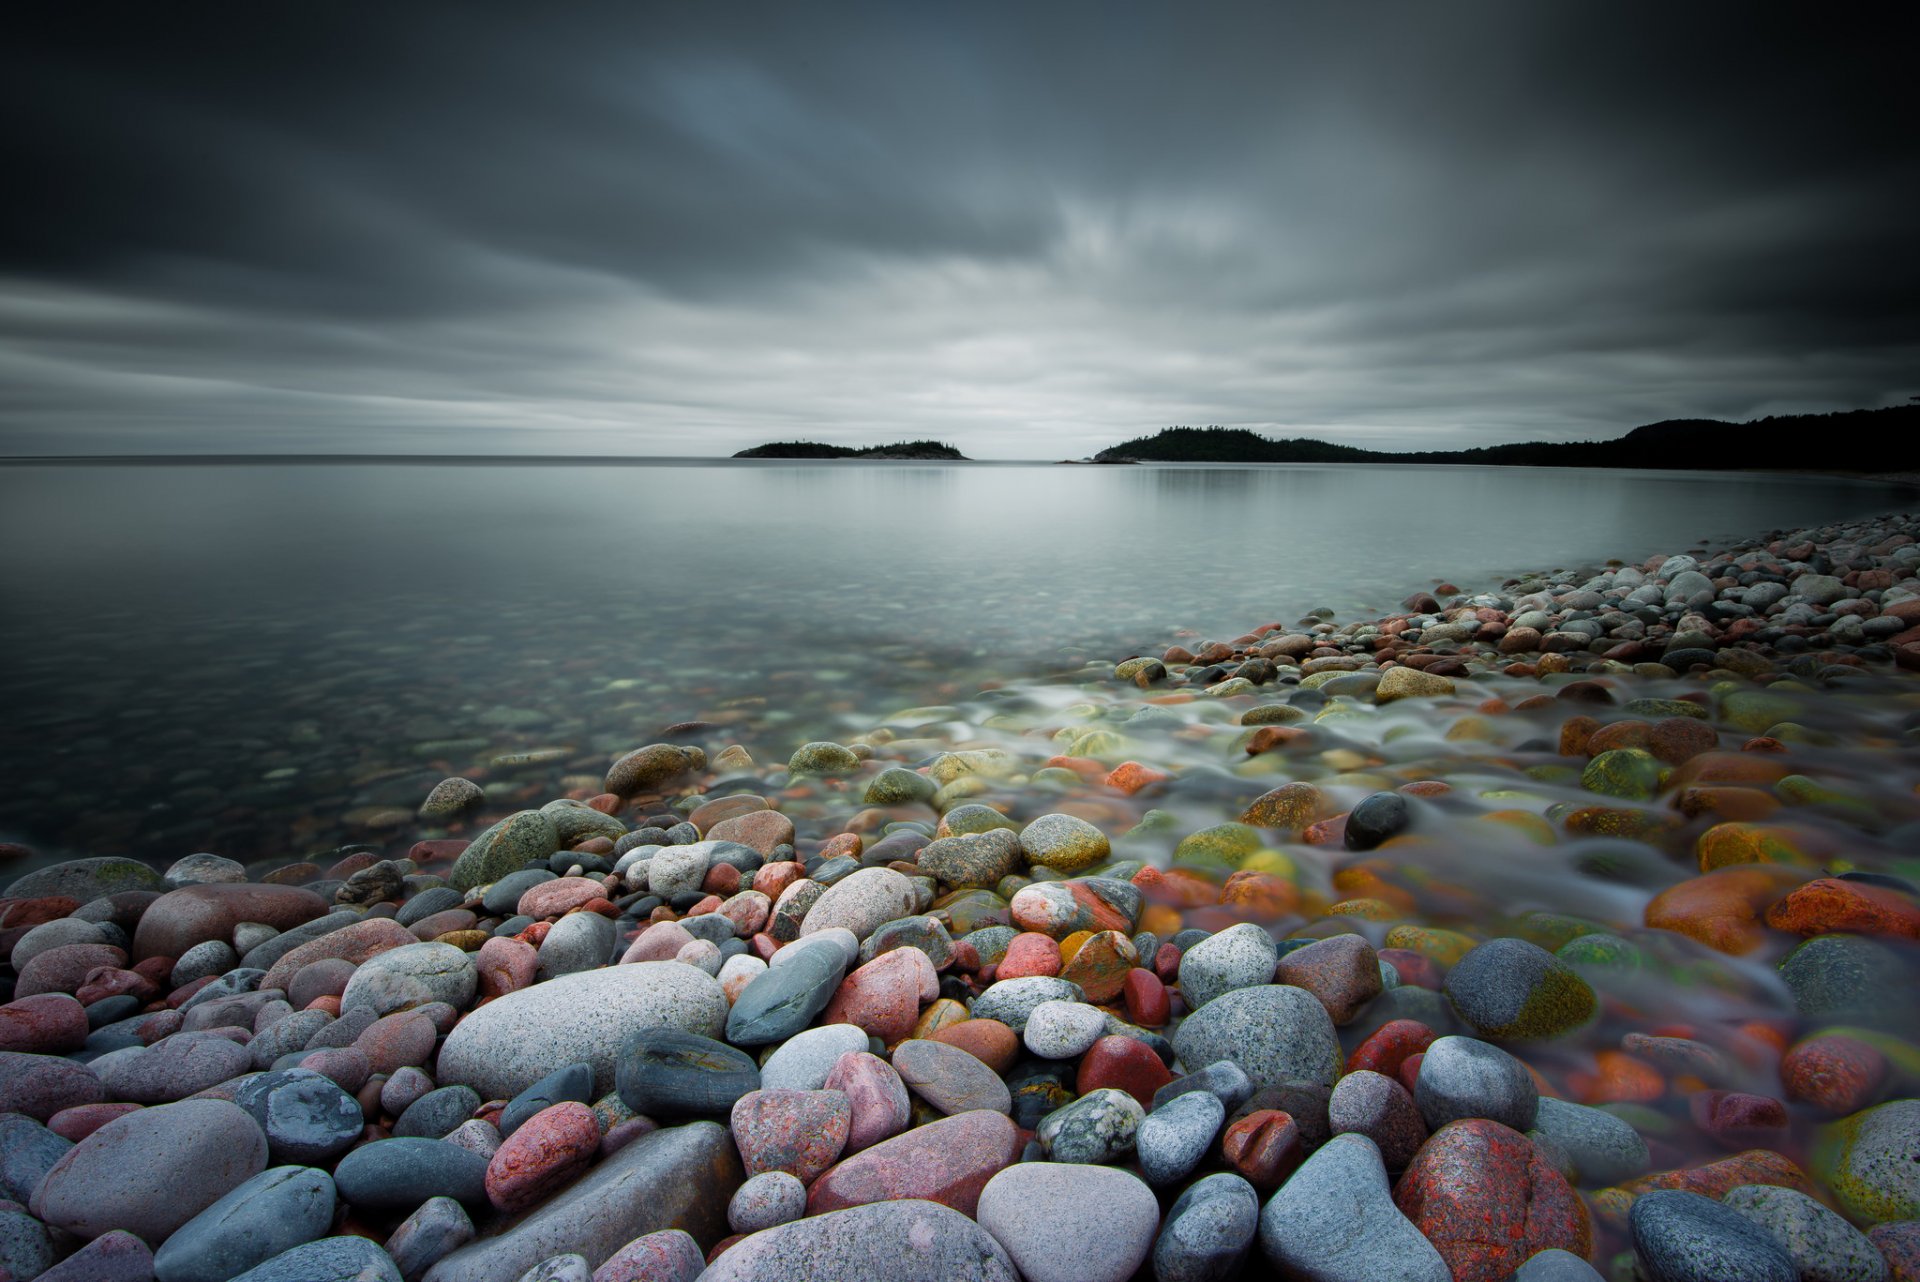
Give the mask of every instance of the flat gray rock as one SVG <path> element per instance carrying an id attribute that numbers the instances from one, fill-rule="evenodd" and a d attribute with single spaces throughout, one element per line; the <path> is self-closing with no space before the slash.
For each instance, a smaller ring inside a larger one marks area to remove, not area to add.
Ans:
<path id="1" fill-rule="evenodd" d="M 1200 1090 L 1180 1094 L 1151 1111 L 1138 1127 L 1135 1136 L 1136 1155 L 1146 1179 L 1155 1186 L 1171 1185 L 1191 1173 L 1206 1155 L 1226 1118 L 1226 1106 L 1211 1092 Z"/>
<path id="2" fill-rule="evenodd" d="M 586 1062 L 594 1068 L 596 1097 L 613 1089 L 617 1052 L 629 1037 L 642 1028 L 667 1027 L 719 1038 L 728 1019 L 728 1002 L 716 979 L 697 968 L 674 962 L 640 962 L 563 976 L 505 995 L 471 1012 L 448 1035 L 440 1051 L 435 1076 L 440 1083 L 471 1085 L 485 1099 L 508 1099 L 546 1075 L 573 1062 Z"/>
<path id="3" fill-rule="evenodd" d="M 900 1200 L 874 1203 L 802 1219 L 746 1237 L 729 1249 L 701 1275 L 701 1282 L 1021 1282 L 1005 1249 L 984 1228 L 954 1209 L 928 1201 Z"/>
<path id="4" fill-rule="evenodd" d="M 1259 1239 L 1265 1258 L 1285 1275 L 1311 1279 L 1315 1282 L 1452 1282 L 1452 1273 L 1435 1247 L 1394 1205 L 1384 1164 L 1373 1142 L 1361 1135 L 1336 1135 L 1309 1157 L 1267 1204 L 1260 1216 Z"/>

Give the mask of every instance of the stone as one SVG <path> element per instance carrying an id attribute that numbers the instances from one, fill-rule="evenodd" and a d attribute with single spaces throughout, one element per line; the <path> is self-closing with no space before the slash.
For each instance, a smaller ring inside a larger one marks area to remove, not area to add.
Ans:
<path id="1" fill-rule="evenodd" d="M 17 1205 L 0 1203 L 0 1276 L 10 1279 L 42 1276 L 54 1260 L 53 1240 L 46 1227 Z"/>
<path id="2" fill-rule="evenodd" d="M 849 748 L 827 741 L 814 741 L 802 745 L 790 756 L 788 770 L 795 775 L 811 774 L 837 776 L 856 773 L 860 767 L 860 758 Z"/>
<path id="3" fill-rule="evenodd" d="M 266 1072 L 245 1082 L 234 1092 L 234 1103 L 252 1118 L 265 1137 L 269 1157 L 276 1164 L 317 1165 L 330 1163 L 360 1139 L 365 1119 L 355 1098 L 330 1079 L 305 1067 Z"/>
<path id="4" fill-rule="evenodd" d="M 590 1064 L 575 1063 L 556 1070 L 519 1092 L 499 1114 L 498 1128 L 502 1136 L 508 1136 L 533 1115 L 557 1103 L 567 1102 L 592 1103 L 596 1097 L 594 1076 Z"/>
<path id="5" fill-rule="evenodd" d="M 1127 1282 L 1147 1257 L 1159 1225 L 1159 1205 L 1154 1193 L 1134 1175 L 1111 1167 L 1051 1162 L 1019 1164 L 1001 1171 L 982 1189 L 977 1220 L 1006 1250 L 1026 1282 Z"/>
<path id="6" fill-rule="evenodd" d="M 66 896 L 82 904 L 128 891 L 149 891 L 164 892 L 168 889 L 162 874 L 145 863 L 125 857 L 108 856 L 73 860 L 54 864 L 19 877 L 7 886 L 3 896 L 10 899 L 30 899 Z"/>
<path id="7" fill-rule="evenodd" d="M 1797 946 L 1779 965 L 1777 973 L 1792 995 L 1796 1010 L 1810 1020 L 1855 1023 L 1899 1033 L 1911 1029 L 1920 1017 L 1920 1000 L 1914 993 L 1908 964 L 1900 954 L 1879 941 L 1852 935 L 1819 935 Z"/>
<path id="8" fill-rule="evenodd" d="M 1099 1164 L 1132 1152 L 1136 1132 L 1146 1113 L 1139 1102 L 1125 1092 L 1109 1088 L 1094 1091 L 1045 1116 L 1034 1135 L 1051 1162 Z"/>
<path id="9" fill-rule="evenodd" d="M 1069 874 L 1082 872 L 1108 860 L 1112 856 L 1108 838 L 1098 827 L 1073 815 L 1054 813 L 1039 816 L 1021 829 L 1018 845 L 1030 864 Z"/>
<path id="10" fill-rule="evenodd" d="M 1512 1282 L 1605 1282 L 1603 1276 L 1581 1257 L 1557 1248 L 1551 1248 L 1537 1253 L 1528 1259 L 1513 1275 Z"/>
<path id="11" fill-rule="evenodd" d="M 891 1065 L 907 1088 L 943 1113 L 956 1116 L 982 1110 L 1005 1114 L 1012 1110 L 1012 1097 L 1007 1085 L 1000 1076 L 974 1056 L 962 1049 L 928 1039 L 907 1039 L 893 1049 Z"/>
<path id="12" fill-rule="evenodd" d="M 120 1228 L 136 1234 L 151 1246 L 165 1241 L 176 1229 L 266 1168 L 269 1147 L 260 1128 L 246 1112 L 228 1101 L 191 1100 L 146 1109 L 111 1120 L 75 1146 L 47 1174 L 33 1198 L 32 1209 L 46 1223 L 87 1239 Z"/>
<path id="13" fill-rule="evenodd" d="M 1698 1194 L 1677 1190 L 1656 1190 L 1635 1199 L 1628 1217 L 1635 1261 L 1650 1282 L 1717 1282 L 1737 1278 L 1745 1282 L 1796 1282 L 1800 1275 L 1791 1259 L 1771 1235 L 1737 1211 Z"/>
<path id="14" fill-rule="evenodd" d="M 846 956 L 832 944 L 790 945 L 774 955 L 775 963 L 748 983 L 725 1016 L 725 1040 L 740 1046 L 761 1046 L 783 1041 L 806 1028 L 833 998 L 845 970 Z"/>
<path id="15" fill-rule="evenodd" d="M 338 1162 L 333 1175 L 340 1198 L 356 1208 L 409 1213 L 430 1197 L 450 1197 L 472 1206 L 486 1206 L 488 1159 L 446 1141 L 421 1138 L 381 1138 L 352 1150 Z"/>
<path id="16" fill-rule="evenodd" d="M 805 1185 L 794 1175 L 782 1169 L 751 1176 L 736 1191 L 728 1206 L 728 1221 L 734 1232 L 742 1234 L 753 1233 L 798 1219 L 805 1214 L 807 1193 Z"/>
<path id="17" fill-rule="evenodd" d="M 278 1255 L 233 1278 L 230 1282 L 402 1282 L 401 1275 L 393 1262 L 379 1246 L 365 1238 L 356 1236 L 334 1236 L 306 1243 Z"/>
<path id="18" fill-rule="evenodd" d="M 195 946 L 209 941 L 230 942 L 238 923 L 257 922 L 284 932 L 326 915 L 329 903 L 313 891 L 293 886 L 221 883 L 191 885 L 165 893 L 148 906 L 134 932 L 132 955 L 137 962 L 152 957 L 180 958 Z"/>
<path id="19" fill-rule="evenodd" d="M 620 1051 L 616 1066 L 615 1085 L 622 1102 L 634 1112 L 663 1119 L 729 1115 L 738 1099 L 762 1087 L 761 1072 L 751 1056 L 718 1040 L 668 1028 L 637 1031 Z"/>
<path id="20" fill-rule="evenodd" d="M 254 958 L 263 949 L 270 949 L 284 940 L 294 940 L 293 946 L 269 965 L 259 984 L 260 989 L 288 989 L 295 975 L 306 966 L 322 959 L 336 958 L 360 965 L 382 952 L 419 943 L 410 932 L 388 917 L 372 917 L 331 929 L 311 939 L 300 941 L 298 931 L 289 931 L 248 953 L 242 960 L 245 966 L 256 966 Z M 330 917 L 311 922 L 308 928 L 331 921 Z"/>
<path id="21" fill-rule="evenodd" d="M 695 1282 L 705 1267 L 705 1259 L 698 1243 L 685 1230 L 669 1229 L 640 1236 L 618 1250 L 595 1270 L 592 1282 Z"/>
<path id="22" fill-rule="evenodd" d="M 646 1028 L 669 1027 L 707 1037 L 719 1037 L 728 1019 L 727 999 L 714 978 L 699 969 L 674 962 L 643 962 L 566 975 L 503 996 L 468 1013 L 446 1038 L 437 1060 L 436 1077 L 444 1084 L 472 1085 L 485 1098 L 509 1098 L 546 1075 L 573 1062 L 587 1062 L 594 1070 L 596 1096 L 613 1089 L 618 1051 L 634 1033 Z"/>
<path id="23" fill-rule="evenodd" d="M 851 1112 L 850 1126 L 844 1152 L 851 1153 L 870 1147 L 905 1130 L 911 1121 L 911 1103 L 906 1086 L 896 1070 L 884 1060 L 866 1051 L 853 1051 L 841 1056 L 826 1078 L 824 1089 L 838 1091 L 847 1096 Z"/>
<path id="24" fill-rule="evenodd" d="M 543 1261 L 521 1274 L 517 1282 L 592 1282 L 592 1270 L 585 1258 L 577 1253 L 566 1253 Z"/>
<path id="25" fill-rule="evenodd" d="M 837 1282 L 1021 1282 L 1006 1251 L 993 1236 L 962 1213 L 922 1200 L 899 1200 L 862 1205 L 788 1223 L 744 1238 L 720 1255 L 701 1276 L 701 1282 L 771 1282 L 775 1279 L 833 1279 Z"/>
<path id="26" fill-rule="evenodd" d="M 470 955 L 445 943 L 427 942 L 398 947 L 369 958 L 355 970 L 339 1000 L 342 1011 L 363 1006 L 381 1015 L 438 1001 L 463 1009 L 471 1004 L 477 988 L 478 975 Z"/>
<path id="27" fill-rule="evenodd" d="M 1226 1118 L 1226 1108 L 1219 1098 L 1206 1090 L 1183 1093 L 1154 1108 L 1139 1124 L 1135 1134 L 1136 1155 L 1142 1172 L 1149 1183 L 1159 1187 L 1173 1184 L 1189 1175 L 1206 1155 Z"/>
<path id="28" fill-rule="evenodd" d="M 590 912 L 568 914 L 553 925 L 538 949 L 536 976 L 543 981 L 566 975 L 594 970 L 605 964 L 617 941 L 618 928 L 612 919 Z"/>
<path id="29" fill-rule="evenodd" d="M 1598 1006 L 1593 990 L 1569 965 L 1535 944 L 1516 938 L 1497 938 L 1474 947 L 1447 972 L 1443 988 L 1457 1016 L 1482 1036 L 1505 1040 L 1530 1040 L 1554 1037 L 1576 1029 L 1592 1019 Z"/>
<path id="30" fill-rule="evenodd" d="M 699 1241 L 716 1242 L 726 1231 L 724 1208 L 743 1176 L 725 1127 L 702 1121 L 656 1130 L 618 1149 L 557 1195 L 491 1235 L 452 1252 L 427 1271 L 426 1282 L 500 1282 L 560 1253 L 578 1253 L 591 1265 L 606 1261 L 644 1235 L 682 1228 Z"/>
<path id="31" fill-rule="evenodd" d="M 147 1244 L 133 1234 L 118 1230 L 97 1237 L 60 1263 L 38 1275 L 38 1282 L 153 1282 L 152 1253 Z"/>
<path id="32" fill-rule="evenodd" d="M 1404 1170 L 1427 1139 L 1429 1131 L 1413 1098 L 1399 1082 L 1378 1072 L 1363 1069 L 1347 1073 L 1335 1085 L 1329 1101 L 1329 1124 L 1334 1134 L 1353 1133 L 1364 1135 L 1374 1142 L 1389 1173 Z"/>
<path id="33" fill-rule="evenodd" d="M 704 769 L 706 765 L 705 754 L 701 749 L 670 744 L 651 744 L 625 754 L 613 763 L 604 780 L 604 791 L 625 798 L 644 792 L 658 790 L 660 786 L 690 771 Z"/>
<path id="34" fill-rule="evenodd" d="M 546 861 L 559 847 L 559 836 L 550 818 L 537 810 L 522 810 L 508 816 L 480 833 L 460 854 L 446 875 L 447 884 L 457 890 L 466 891 L 494 882 L 537 861 Z"/>
<path id="35" fill-rule="evenodd" d="M 1082 1002 L 1052 1000 L 1038 1004 L 1028 1015 L 1022 1039 L 1027 1048 L 1040 1057 L 1050 1059 L 1071 1059 L 1082 1055 L 1106 1033 L 1106 1015 L 1096 1007 Z"/>
<path id="36" fill-rule="evenodd" d="M 758 1087 L 771 1089 L 817 1090 L 823 1087 L 841 1058 L 851 1052 L 865 1052 L 870 1044 L 865 1031 L 850 1024 L 827 1024 L 797 1033 L 776 1048 L 760 1068 Z"/>
<path id="37" fill-rule="evenodd" d="M 61 993 L 46 993 L 20 999 L 0 1006 L 0 1051 L 42 1054 L 59 1054 L 80 1049 L 86 1042 L 90 1030 L 87 1009 L 71 996 Z"/>
<path id="38" fill-rule="evenodd" d="M 536 1205 L 572 1180 L 594 1160 L 602 1135 L 593 1109 L 578 1101 L 564 1101 L 540 1110 L 508 1135 L 487 1163 L 484 1179 L 486 1196 L 498 1212 L 511 1215 Z"/>
<path id="39" fill-rule="evenodd" d="M 0 1114 L 0 1198 L 26 1205 L 43 1178 L 73 1147 L 74 1141 L 21 1114 Z"/>
<path id="40" fill-rule="evenodd" d="M 1760 1185 L 1736 1187 L 1724 1196 L 1721 1204 L 1741 1214 L 1765 1231 L 1790 1257 L 1801 1279 L 1817 1279 L 1821 1282 L 1882 1282 L 1887 1263 L 1868 1237 L 1830 1209 L 1797 1190 Z"/>
<path id="41" fill-rule="evenodd" d="M 939 978 L 927 954 L 916 948 L 901 948 L 882 954 L 845 977 L 822 1015 L 828 1023 L 854 1024 L 888 1045 L 902 1040 L 912 1032 L 922 1003 L 934 1001 L 939 995 Z"/>
<path id="42" fill-rule="evenodd" d="M 1209 1175 L 1188 1187 L 1170 1207 L 1153 1248 L 1152 1267 L 1156 1282 L 1222 1282 L 1235 1275 L 1257 1233 L 1260 1208 L 1257 1195 L 1245 1179 L 1231 1172 Z"/>
<path id="43" fill-rule="evenodd" d="M 450 1085 L 429 1091 L 408 1105 L 397 1119 L 392 1129 L 392 1136 L 400 1138 L 443 1139 L 467 1121 L 483 1102 L 477 1093 L 465 1085 Z"/>
<path id="44" fill-rule="evenodd" d="M 804 1091 L 762 1089 L 743 1096 L 731 1109 L 731 1130 L 748 1177 L 770 1170 L 787 1170 L 807 1184 L 834 1162 L 844 1149 L 851 1127 L 851 1105 L 844 1093 L 830 1090 Z"/>
<path id="45" fill-rule="evenodd" d="M 988 831 L 943 837 L 929 843 L 920 850 L 916 861 L 923 872 L 934 877 L 943 885 L 958 889 L 991 889 L 1017 868 L 1022 854 L 1019 835 L 1009 829 L 993 829 Z"/>
<path id="46" fill-rule="evenodd" d="M 1383 842 L 1405 830 L 1412 820 L 1406 799 L 1397 792 L 1378 792 L 1369 796 L 1356 805 L 1348 815 L 1343 834 L 1346 849 L 1357 851 L 1371 851 Z"/>
<path id="47" fill-rule="evenodd" d="M 1439 1251 L 1457 1282 L 1503 1282 L 1537 1251 L 1558 1247 L 1585 1258 L 1593 1247 L 1592 1225 L 1585 1205 L 1527 1136 L 1495 1122 L 1475 1119 L 1452 1122 L 1435 1132 L 1419 1150 L 1395 1189 L 1393 1202 Z"/>
<path id="48" fill-rule="evenodd" d="M 1022 1148 L 1021 1134 L 1004 1114 L 978 1110 L 927 1123 L 843 1159 L 818 1177 L 809 1189 L 808 1214 L 812 1216 L 866 1203 L 900 1199 L 924 1199 L 941 1203 L 970 1216 L 975 1212 L 980 1191 L 994 1174 L 1015 1162 Z"/>
<path id="49" fill-rule="evenodd" d="M 1285 1275 L 1311 1278 L 1319 1282 L 1453 1282 L 1447 1264 L 1433 1244 L 1399 1211 L 1391 1198 L 1386 1170 L 1372 1141 L 1359 1134 L 1335 1135 L 1311 1155 L 1269 1201 L 1259 1217 L 1259 1241 L 1266 1260 Z"/>
<path id="50" fill-rule="evenodd" d="M 96 1070 L 109 1093 L 122 1100 L 146 1104 L 166 1103 L 178 1100 L 250 1071 L 253 1057 L 246 1047 L 216 1034 L 182 1032 L 166 1038 L 149 1048 L 123 1051 L 97 1061 Z"/>
<path id="51" fill-rule="evenodd" d="M 1078 986 L 1057 978 L 1041 976 L 1031 976 L 997 981 L 986 988 L 970 1005 L 970 1014 L 977 1019 L 992 1019 L 1004 1024 L 1017 1033 L 1023 1032 L 1029 1015 L 1041 1002 L 1056 1000 L 1075 1002 L 1084 1000 L 1084 993 Z"/>
<path id="52" fill-rule="evenodd" d="M 1345 1026 L 1357 1019 L 1364 1006 L 1382 992 L 1380 960 L 1374 948 L 1359 934 L 1342 934 L 1310 943 L 1279 958 L 1272 975 L 1272 981 L 1301 988 L 1313 994 L 1324 1005 L 1336 1026 Z"/>
<path id="53" fill-rule="evenodd" d="M 863 940 L 882 924 L 915 913 L 918 900 L 912 884 L 904 875 L 889 868 L 862 868 L 829 887 L 808 911 L 801 927 L 802 938 L 830 928 L 841 927 L 851 930 L 857 939 Z"/>
<path id="54" fill-rule="evenodd" d="M 1190 1014 L 1176 1030 L 1173 1041 L 1180 1062 L 1191 1068 L 1231 1059 L 1257 1087 L 1292 1081 L 1311 1082 L 1330 1087 L 1340 1074 L 1342 1055 L 1335 1029 L 1325 1007 L 1312 994 L 1292 986 L 1262 985 L 1231 990 Z"/>
<path id="55" fill-rule="evenodd" d="M 1843 1211 L 1856 1224 L 1870 1225 L 1891 1221 L 1920 1219 L 1920 1163 L 1913 1159 L 1920 1150 L 1920 1098 L 1893 1101 L 1843 1118 L 1821 1129 L 1814 1155 L 1814 1166 Z"/>
<path id="56" fill-rule="evenodd" d="M 1579 1183 L 1602 1187 L 1617 1184 L 1645 1172 L 1651 1162 L 1647 1143 L 1629 1123 L 1606 1110 L 1548 1097 L 1539 1098 L 1533 1128 L 1529 1134 L 1546 1141 L 1570 1160 Z"/>
<path id="57" fill-rule="evenodd" d="M 275 1166 L 244 1182 L 175 1231 L 154 1254 L 153 1267 L 156 1282 L 222 1282 L 294 1247 L 324 1236 L 332 1225 L 335 1207 L 335 1185 L 326 1172 L 305 1166 Z"/>
<path id="58" fill-rule="evenodd" d="M 1197 1010 L 1228 991 L 1272 984 L 1278 956 L 1276 945 L 1263 927 L 1249 922 L 1229 927 L 1188 948 L 1181 956 L 1179 967 L 1180 990 L 1190 1010 Z"/>
<path id="59" fill-rule="evenodd" d="M 1414 1090 L 1415 1101 L 1430 1130 L 1437 1130 L 1451 1121 L 1484 1118 L 1523 1132 L 1533 1127 L 1539 1102 L 1538 1090 L 1525 1065 L 1498 1047 L 1468 1037 L 1449 1036 L 1436 1039 L 1424 1052 Z"/>

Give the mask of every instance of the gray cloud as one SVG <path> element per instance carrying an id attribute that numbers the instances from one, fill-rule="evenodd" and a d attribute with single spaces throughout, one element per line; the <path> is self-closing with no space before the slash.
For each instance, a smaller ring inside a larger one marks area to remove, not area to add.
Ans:
<path id="1" fill-rule="evenodd" d="M 1911 16 L 1699 5 L 1076 6 L 339 5 L 132 6 L 14 15 L 0 54 L 1 139 L 16 195 L 0 208 L 0 452 L 305 451 L 721 453 L 765 439 L 947 438 L 978 457 L 1061 457 L 1176 422 L 1218 422 L 1392 448 L 1605 436 L 1650 419 L 1890 404 L 1920 390 L 1920 261 L 1910 250 L 1920 157 L 1903 115 Z"/>

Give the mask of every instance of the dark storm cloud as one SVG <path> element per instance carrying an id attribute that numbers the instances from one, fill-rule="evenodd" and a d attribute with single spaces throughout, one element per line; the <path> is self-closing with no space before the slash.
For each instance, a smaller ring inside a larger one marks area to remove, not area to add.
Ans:
<path id="1" fill-rule="evenodd" d="M 1888 404 L 1920 390 L 1920 261 L 1910 242 L 1920 167 L 1904 112 L 1912 18 L 1735 5 L 520 6 L 335 4 L 82 7 L 12 14 L 0 61 L 9 200 L 0 203 L 0 452 L 244 449 L 717 453 L 775 436 L 860 441 L 932 434 L 982 456 L 1061 456 L 1174 422 L 1223 422 L 1392 447 L 1611 434 L 1649 418 Z"/>

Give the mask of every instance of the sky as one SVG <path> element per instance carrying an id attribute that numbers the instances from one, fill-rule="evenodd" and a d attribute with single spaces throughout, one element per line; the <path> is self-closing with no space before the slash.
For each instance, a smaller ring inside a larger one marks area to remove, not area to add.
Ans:
<path id="1" fill-rule="evenodd" d="M 12 6 L 0 48 L 0 454 L 263 452 L 716 455 L 772 439 L 864 444 L 930 436 L 984 458 L 1069 458 L 1173 424 L 1219 424 L 1378 448 L 1446 449 L 1515 440 L 1603 439 L 1658 418 L 1754 416 L 1902 403 L 1920 393 L 1920 132 L 1912 129 L 1914 7 L 1579 2 L 870 4 L 151 3 Z"/>

